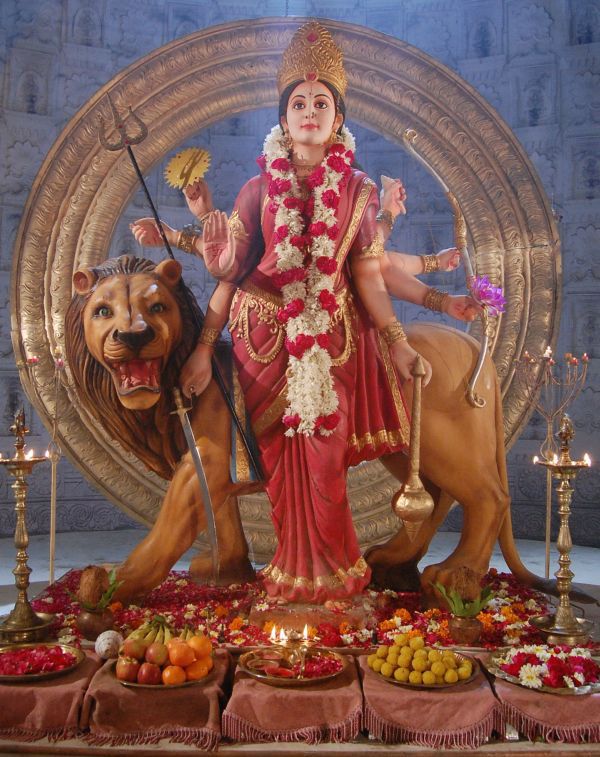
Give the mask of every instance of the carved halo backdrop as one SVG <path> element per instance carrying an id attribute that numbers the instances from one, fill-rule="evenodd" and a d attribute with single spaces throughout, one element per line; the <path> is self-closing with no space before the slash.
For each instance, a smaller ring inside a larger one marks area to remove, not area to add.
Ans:
<path id="1" fill-rule="evenodd" d="M 187 139 L 220 120 L 242 112 L 276 105 L 275 75 L 282 52 L 298 25 L 298 19 L 273 18 L 231 23 L 209 28 L 168 44 L 127 67 L 94 95 L 66 126 L 46 158 L 31 189 L 16 240 L 11 284 L 14 352 L 21 361 L 34 354 L 40 361 L 35 373 L 21 369 L 21 379 L 29 397 L 48 428 L 54 411 L 52 349 L 64 344 L 64 314 L 71 295 L 71 277 L 76 268 L 105 260 L 118 219 L 138 188 L 137 179 L 125 153 L 106 152 L 98 143 L 98 115 L 109 121 L 108 92 L 122 113 L 130 104 L 147 125 L 151 136 L 135 150 L 144 174 Z M 501 382 L 507 444 L 513 443 L 528 417 L 528 405 L 515 379 L 513 362 L 525 349 L 538 354 L 555 341 L 558 327 L 560 262 L 558 235 L 546 195 L 532 165 L 508 126 L 474 89 L 453 72 L 415 47 L 367 28 L 337 21 L 326 22 L 344 52 L 349 79 L 347 106 L 352 119 L 397 143 L 405 127 L 417 130 L 419 150 L 457 196 L 468 224 L 471 252 L 478 274 L 485 274 L 504 288 L 509 307 L 493 328 L 492 352 Z M 147 524 L 154 520 L 166 487 L 163 481 L 141 469 L 139 461 L 123 452 L 83 410 L 69 380 L 68 366 L 61 398 L 59 432 L 62 449 L 93 484 L 129 514 Z M 377 462 L 350 471 L 349 490 L 359 538 L 363 547 L 381 540 L 398 527 L 389 505 L 395 483 Z M 252 496 L 241 500 L 243 520 L 255 559 L 261 562 L 272 553 L 274 542 L 266 497 Z"/>

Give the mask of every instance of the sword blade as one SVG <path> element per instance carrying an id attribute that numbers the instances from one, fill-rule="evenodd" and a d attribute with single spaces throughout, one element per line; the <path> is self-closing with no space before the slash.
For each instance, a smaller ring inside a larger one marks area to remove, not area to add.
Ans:
<path id="1" fill-rule="evenodd" d="M 207 523 L 207 530 L 211 547 L 212 581 L 216 583 L 219 573 L 219 550 L 214 512 L 208 484 L 200 455 L 186 409 L 183 405 L 180 390 L 175 388 L 174 393 L 177 411 L 198 479 Z"/>

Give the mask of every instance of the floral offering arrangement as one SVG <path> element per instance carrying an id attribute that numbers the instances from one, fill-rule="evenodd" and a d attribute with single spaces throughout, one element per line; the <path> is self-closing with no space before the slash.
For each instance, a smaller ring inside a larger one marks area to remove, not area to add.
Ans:
<path id="1" fill-rule="evenodd" d="M 590 650 L 586 648 L 553 647 L 545 645 L 527 645 L 518 649 L 509 650 L 506 654 L 494 658 L 493 662 L 501 671 L 514 678 L 523 686 L 534 689 L 545 687 L 556 689 L 566 688 L 571 689 L 598 683 L 600 679 L 600 666 L 592 659 Z"/>
<path id="2" fill-rule="evenodd" d="M 115 622 L 114 627 L 125 637 L 160 614 L 178 635 L 186 626 L 209 637 L 213 645 L 238 648 L 264 646 L 274 643 L 270 637 L 273 630 L 273 623 L 266 621 L 257 626 L 249 621 L 251 609 L 268 610 L 273 604 L 267 597 L 260 582 L 222 587 L 200 585 L 191 580 L 187 572 L 172 571 L 162 584 L 146 596 L 143 606 L 112 603 Z M 386 590 L 365 592 L 365 599 L 371 608 L 366 619 L 360 626 L 349 623 L 344 602 L 326 603 L 330 619 L 308 627 L 308 637 L 322 647 L 367 649 L 378 644 L 392 644 L 396 635 L 423 636 L 427 645 L 450 646 L 454 643 L 448 627 L 450 612 L 440 609 L 420 610 L 421 595 L 415 591 L 402 593 Z M 483 625 L 480 645 L 492 651 L 500 647 L 542 643 L 538 629 L 528 623 L 530 617 L 549 612 L 543 595 L 516 582 L 512 575 L 499 573 L 492 568 L 482 581 L 490 586 L 494 596 L 487 606 L 477 616 Z M 75 624 L 81 607 L 73 597 L 82 571 L 73 570 L 47 589 L 31 603 L 35 610 L 57 614 L 52 630 L 63 642 L 77 646 L 81 635 Z"/>
<path id="3" fill-rule="evenodd" d="M 490 569 L 481 583 L 488 586 L 493 596 L 482 611 L 475 616 L 484 625 L 479 642 L 482 647 L 493 650 L 499 647 L 541 642 L 542 638 L 535 626 L 529 625 L 529 617 L 548 613 L 547 601 L 544 595 L 518 583 L 511 574 L 498 573 L 495 569 Z M 400 606 L 391 616 L 378 624 L 378 643 L 385 644 L 392 641 L 397 633 L 406 633 L 410 636 L 422 635 L 428 645 L 450 646 L 454 643 L 448 625 L 450 614 L 448 610 L 436 609 L 410 612 Z"/>
<path id="4" fill-rule="evenodd" d="M 62 649 L 58 646 L 39 645 L 19 648 L 0 652 L 0 676 L 12 676 L 35 675 L 60 671 L 74 666 L 78 660 L 75 655 Z"/>

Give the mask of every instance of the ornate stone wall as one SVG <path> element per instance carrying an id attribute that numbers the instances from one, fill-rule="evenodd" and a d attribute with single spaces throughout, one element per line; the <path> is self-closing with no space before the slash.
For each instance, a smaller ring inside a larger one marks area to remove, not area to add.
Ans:
<path id="1" fill-rule="evenodd" d="M 592 357 L 587 389 L 572 410 L 577 429 L 576 451 L 588 450 L 599 461 L 600 359 L 600 264 L 594 243 L 600 242 L 600 157 L 597 146 L 600 115 L 600 12 L 594 0 L 431 0 L 351 0 L 329 0 L 326 5 L 310 0 L 288 0 L 289 15 L 323 15 L 372 27 L 417 46 L 455 70 L 477 89 L 512 127 L 535 165 L 560 219 L 564 274 L 560 351 L 589 352 Z M 12 247 L 26 196 L 46 152 L 70 117 L 103 84 L 126 65 L 166 42 L 204 27 L 236 19 L 283 14 L 284 4 L 270 0 L 248 3 L 219 0 L 191 3 L 162 0 L 94 0 L 4 0 L 0 8 L 0 87 L 3 112 L 0 133 L 0 450 L 9 451 L 8 427 L 15 409 L 24 401 L 12 356 L 8 294 Z M 371 176 L 402 175 L 408 188 L 410 216 L 394 233 L 393 246 L 412 251 L 429 251 L 451 244 L 451 220 L 448 205 L 432 180 L 396 146 L 368 130 L 351 124 L 359 145 L 358 159 Z M 215 203 L 224 209 L 230 208 L 237 188 L 254 172 L 252 160 L 276 114 L 260 110 L 218 123 L 200 133 L 194 143 L 210 148 L 214 161 L 207 179 L 215 189 Z M 535 417 L 508 456 L 516 535 L 543 539 L 544 477 L 530 465 L 545 431 Z M 62 461 L 59 479 L 58 530 L 112 529 L 132 525 L 130 520 L 95 492 L 67 462 Z M 600 545 L 600 475 L 597 468 L 579 479 L 572 532 L 577 543 Z M 159 168 L 149 176 L 149 185 L 165 218 L 175 226 L 188 221 L 180 197 L 163 183 Z M 47 531 L 49 480 L 39 469 L 30 491 L 30 532 Z M 139 193 L 117 224 L 111 246 L 112 252 L 135 251 L 127 223 L 148 212 Z M 13 532 L 12 495 L 4 478 L 0 495 L 0 534 Z M 212 288 L 209 278 L 195 267 L 193 281 L 198 298 L 205 303 Z M 46 445 L 46 432 L 29 410 L 33 445 L 39 449 Z M 400 318 L 431 319 L 431 314 L 399 303 Z M 432 283 L 462 290 L 462 273 L 449 278 L 435 277 Z M 448 527 L 457 527 L 459 514 L 451 514 Z"/>

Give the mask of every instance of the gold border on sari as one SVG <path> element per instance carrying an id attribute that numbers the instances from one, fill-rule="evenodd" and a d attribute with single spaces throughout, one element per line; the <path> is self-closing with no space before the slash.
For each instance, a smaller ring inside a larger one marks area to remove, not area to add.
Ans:
<path id="1" fill-rule="evenodd" d="M 289 587 L 296 588 L 300 588 L 310 591 L 321 588 L 336 589 L 342 587 L 350 579 L 363 578 L 368 570 L 368 566 L 363 556 L 358 558 L 355 564 L 346 569 L 340 567 L 334 573 L 317 576 L 312 580 L 308 578 L 300 576 L 294 576 L 284 572 L 276 566 L 272 564 L 267 565 L 261 572 L 263 577 L 267 578 L 277 584 L 283 584 Z"/>

